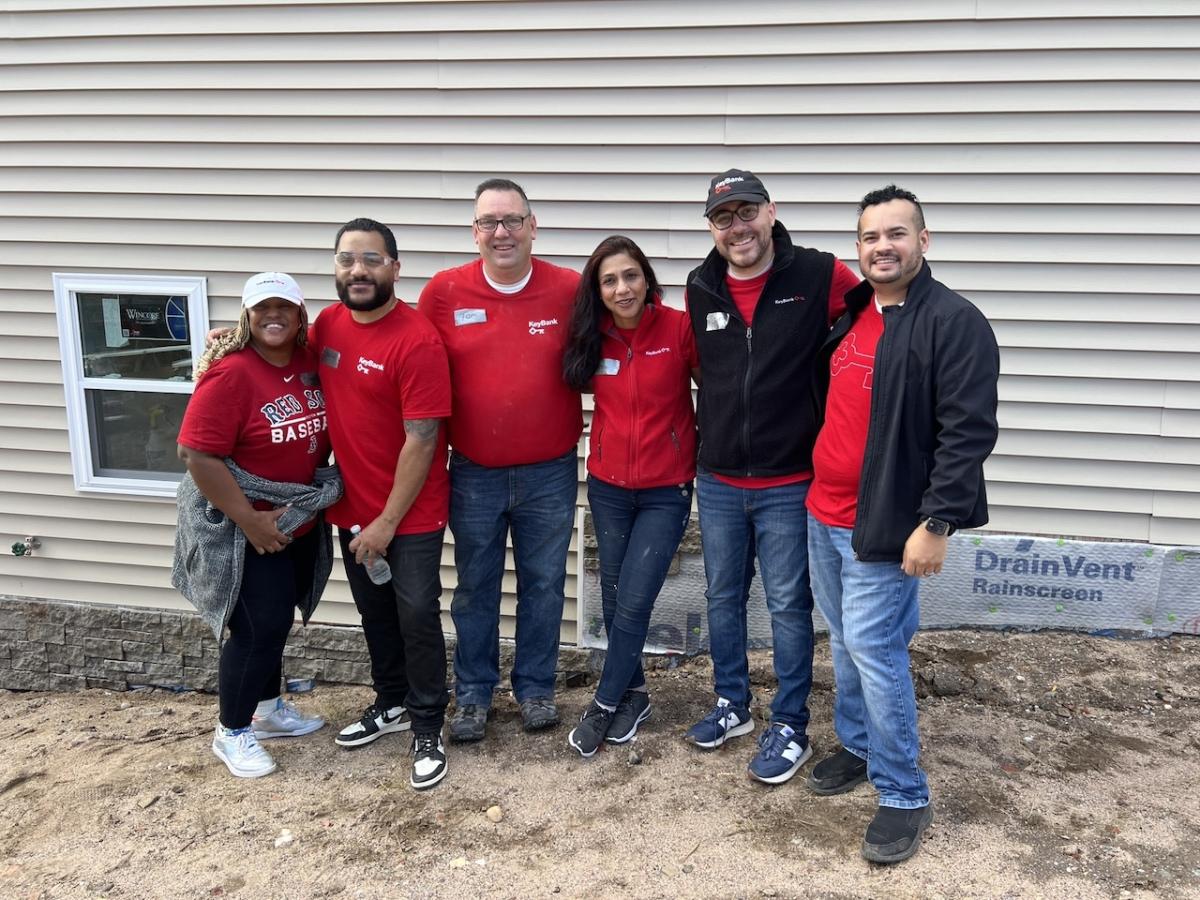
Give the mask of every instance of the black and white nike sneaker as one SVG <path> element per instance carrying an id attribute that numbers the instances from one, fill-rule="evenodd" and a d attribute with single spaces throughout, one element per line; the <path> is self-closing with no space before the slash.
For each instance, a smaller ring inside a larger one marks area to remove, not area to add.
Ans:
<path id="1" fill-rule="evenodd" d="M 384 710 L 374 703 L 366 708 L 359 720 L 347 726 L 340 731 L 335 739 L 337 745 L 348 748 L 357 748 L 373 742 L 385 734 L 410 730 L 411 724 L 407 710 L 401 705 Z"/>

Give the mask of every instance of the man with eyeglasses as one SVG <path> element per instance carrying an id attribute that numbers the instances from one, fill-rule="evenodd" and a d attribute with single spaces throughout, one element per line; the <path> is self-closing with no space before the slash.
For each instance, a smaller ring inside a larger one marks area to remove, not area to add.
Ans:
<path id="1" fill-rule="evenodd" d="M 576 447 L 582 430 L 581 396 L 568 388 L 562 377 L 562 355 L 579 274 L 531 256 L 538 225 L 522 188 L 512 180 L 487 179 L 476 189 L 473 234 L 481 258 L 435 275 L 422 292 L 418 306 L 443 336 L 450 362 L 454 406 L 450 421 L 450 519 L 458 581 L 451 608 L 457 639 L 454 659 L 456 707 L 449 728 L 451 741 L 481 741 L 499 676 L 499 626 L 506 537 L 511 531 L 517 583 L 516 644 L 511 683 L 526 732 L 550 728 L 560 722 L 554 696 L 568 548 L 574 524 L 577 489 Z"/>
<path id="2" fill-rule="evenodd" d="M 705 212 L 715 247 L 686 280 L 686 300 L 698 346 L 703 377 L 698 400 L 699 437 L 697 493 L 707 585 L 709 645 L 714 667 L 715 707 L 687 731 L 688 740 L 706 750 L 754 730 L 747 653 L 747 601 L 757 559 L 771 621 L 774 671 L 779 685 L 748 773 L 759 781 L 775 785 L 789 780 L 812 754 L 807 734 L 813 646 L 812 607 L 806 551 L 806 495 L 812 475 L 811 455 L 818 428 L 813 377 L 815 356 L 832 323 L 845 310 L 844 294 L 859 282 L 850 269 L 830 254 L 794 245 L 761 181 L 751 172 L 733 169 L 712 177 Z"/>
<path id="3" fill-rule="evenodd" d="M 319 357 L 320 388 L 327 399 L 330 436 L 344 482 L 344 497 L 328 511 L 329 521 L 338 526 L 344 564 L 369 651 L 376 698 L 357 721 L 340 730 L 334 742 L 345 748 L 361 747 L 389 733 L 413 729 L 412 787 L 429 788 L 443 779 L 448 768 L 441 736 L 446 706 L 446 651 L 440 613 L 440 565 L 449 496 L 446 431 L 440 424 L 451 412 L 449 367 L 442 339 L 428 321 L 394 294 L 400 271 L 395 237 L 389 227 L 362 217 L 345 224 L 335 238 L 335 285 L 340 302 L 323 310 L 310 329 L 309 340 Z M 377 556 L 390 564 L 391 578 L 380 585 L 367 572 Z"/>

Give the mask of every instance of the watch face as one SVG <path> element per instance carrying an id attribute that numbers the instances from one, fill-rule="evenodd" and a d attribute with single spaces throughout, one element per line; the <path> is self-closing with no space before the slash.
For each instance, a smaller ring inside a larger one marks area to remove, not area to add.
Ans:
<path id="1" fill-rule="evenodd" d="M 948 534 L 950 528 L 949 523 L 942 520 L 930 517 L 926 520 L 925 525 L 927 531 L 940 536 L 944 536 Z"/>

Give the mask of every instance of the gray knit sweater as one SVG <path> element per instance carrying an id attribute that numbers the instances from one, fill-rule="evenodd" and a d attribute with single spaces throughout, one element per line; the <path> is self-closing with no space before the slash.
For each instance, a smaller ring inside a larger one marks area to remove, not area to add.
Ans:
<path id="1" fill-rule="evenodd" d="M 184 474 L 177 493 L 178 515 L 172 583 L 198 611 L 220 641 L 238 598 L 247 544 L 242 530 L 202 494 L 189 474 Z M 250 474 L 226 458 L 226 465 L 249 500 L 264 500 L 276 506 L 289 506 L 276 523 L 280 531 L 288 534 L 320 514 L 317 526 L 322 532 L 314 561 L 314 575 L 311 588 L 306 595 L 297 599 L 303 622 L 307 623 L 319 600 L 331 573 L 333 553 L 331 527 L 320 513 L 339 499 L 344 488 L 336 465 L 316 469 L 313 485 L 275 482 Z"/>

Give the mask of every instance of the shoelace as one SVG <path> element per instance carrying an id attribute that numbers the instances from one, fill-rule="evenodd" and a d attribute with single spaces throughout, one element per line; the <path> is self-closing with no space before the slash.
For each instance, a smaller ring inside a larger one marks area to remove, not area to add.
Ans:
<path id="1" fill-rule="evenodd" d="M 767 739 L 763 743 L 761 754 L 764 758 L 773 758 L 780 757 L 791 741 L 791 737 L 785 735 L 784 729 L 773 726 L 769 730 Z"/>
<path id="2" fill-rule="evenodd" d="M 717 705 L 704 717 L 703 721 L 711 724 L 724 726 L 723 721 L 729 713 L 731 707 L 727 705 Z"/>
<path id="3" fill-rule="evenodd" d="M 615 714 L 595 704 L 591 704 L 585 711 L 583 718 L 585 720 L 590 718 L 605 717 L 610 719 Z"/>
<path id="4" fill-rule="evenodd" d="M 376 704 L 371 704 L 366 709 L 360 721 L 364 726 L 371 726 L 376 718 L 384 718 L 384 711 L 379 708 Z"/>
<path id="5" fill-rule="evenodd" d="M 416 735 L 414 739 L 413 752 L 414 756 L 419 756 L 425 754 L 431 754 L 437 750 L 437 739 L 436 735 Z"/>

